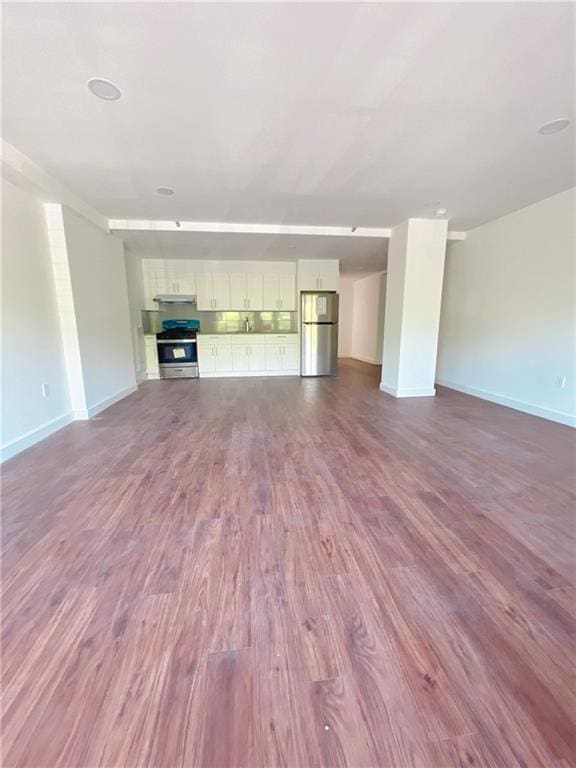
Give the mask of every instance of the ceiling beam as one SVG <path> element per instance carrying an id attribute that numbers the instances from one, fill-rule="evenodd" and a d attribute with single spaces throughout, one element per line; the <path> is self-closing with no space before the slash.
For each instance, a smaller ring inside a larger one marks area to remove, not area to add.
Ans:
<path id="1" fill-rule="evenodd" d="M 108 231 L 108 222 L 106 218 L 76 195 L 63 184 L 45 171 L 17 148 L 2 139 L 1 160 L 1 168 L 2 176 L 15 185 L 26 190 L 45 203 L 56 203 L 64 205 L 72 209 L 104 231 Z"/>
<path id="2" fill-rule="evenodd" d="M 338 237 L 373 238 L 387 239 L 391 237 L 392 228 L 318 226 L 269 224 L 260 224 L 217 222 L 172 221 L 121 219 L 110 219 L 108 223 L 110 230 L 163 231 L 214 233 L 315 236 Z M 447 240 L 463 240 L 466 236 L 465 232 L 448 232 Z"/>

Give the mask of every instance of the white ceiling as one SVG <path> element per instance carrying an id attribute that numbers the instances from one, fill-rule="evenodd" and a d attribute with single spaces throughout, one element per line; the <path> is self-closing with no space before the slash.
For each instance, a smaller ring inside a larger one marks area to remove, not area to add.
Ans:
<path id="1" fill-rule="evenodd" d="M 144 257 L 213 259 L 262 260 L 294 261 L 301 258 L 328 259 L 339 259 L 342 273 L 347 274 L 367 274 L 386 269 L 388 241 L 384 239 L 278 235 L 177 232 L 157 232 L 125 230 L 117 230 L 113 233 L 122 238 L 129 250 Z"/>
<path id="2" fill-rule="evenodd" d="M 570 3 L 365 3 L 4 3 L 3 8 L 3 136 L 107 217 L 388 227 L 410 216 L 429 215 L 437 203 L 448 209 L 451 229 L 464 230 L 574 185 L 574 129 L 545 138 L 536 132 L 540 124 L 562 115 L 574 119 L 574 5 Z M 93 75 L 111 79 L 124 91 L 116 103 L 98 100 L 87 91 L 86 82 Z M 345 241 L 352 256 L 370 260 L 376 244 Z M 279 254 L 287 245 L 270 239 L 263 252 Z M 176 189 L 174 197 L 159 197 L 154 191 L 160 185 Z M 160 237 L 163 249 L 182 247 L 169 237 Z M 314 254 L 334 244 L 309 245 Z M 228 248 L 227 237 L 211 248 Z"/>

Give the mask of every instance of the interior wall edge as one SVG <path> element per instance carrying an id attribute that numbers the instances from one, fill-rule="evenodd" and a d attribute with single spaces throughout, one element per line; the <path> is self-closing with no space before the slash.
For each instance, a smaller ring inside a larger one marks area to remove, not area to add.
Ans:
<path id="1" fill-rule="evenodd" d="M 89 420 L 106 409 L 133 393 L 137 391 L 139 385 L 135 384 L 124 388 L 84 410 L 74 412 L 75 420 Z"/>
<path id="2" fill-rule="evenodd" d="M 70 411 L 45 423 L 9 442 L 0 446 L 0 463 L 4 462 L 45 439 L 74 421 L 74 414 Z"/>
<path id="3" fill-rule="evenodd" d="M 576 417 L 570 414 L 509 397 L 485 390 L 480 389 L 442 378 L 436 378 L 436 383 L 441 386 L 472 396 L 526 413 L 530 415 L 542 418 L 574 428 L 576 428 Z"/>
<path id="4" fill-rule="evenodd" d="M 359 361 L 374 365 L 381 365 L 381 361 L 374 358 L 369 357 L 351 353 L 351 354 L 347 355 L 343 355 L 344 357 L 348 357 Z"/>

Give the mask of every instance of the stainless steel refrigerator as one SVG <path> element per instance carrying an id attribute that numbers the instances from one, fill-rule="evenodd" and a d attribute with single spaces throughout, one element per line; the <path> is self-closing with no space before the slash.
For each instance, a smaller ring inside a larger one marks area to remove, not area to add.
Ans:
<path id="1" fill-rule="evenodd" d="M 301 376 L 337 375 L 338 324 L 338 294 L 334 292 L 301 292 Z"/>

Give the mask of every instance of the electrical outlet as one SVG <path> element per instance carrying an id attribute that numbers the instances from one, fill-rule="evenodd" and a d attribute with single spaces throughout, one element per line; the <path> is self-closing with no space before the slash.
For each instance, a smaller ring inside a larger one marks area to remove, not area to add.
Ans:
<path id="1" fill-rule="evenodd" d="M 49 383 L 45 382 L 46 383 L 42 383 L 41 387 L 42 395 L 45 398 L 49 397 L 50 393 L 50 390 Z"/>
<path id="2" fill-rule="evenodd" d="M 556 387 L 563 389 L 565 388 L 566 384 L 566 376 L 558 376 L 560 377 L 556 377 L 555 382 Z"/>

